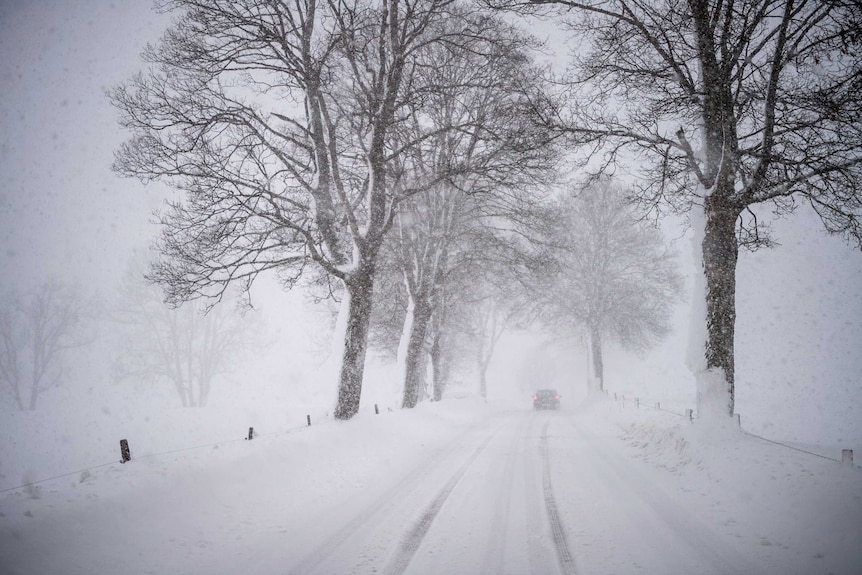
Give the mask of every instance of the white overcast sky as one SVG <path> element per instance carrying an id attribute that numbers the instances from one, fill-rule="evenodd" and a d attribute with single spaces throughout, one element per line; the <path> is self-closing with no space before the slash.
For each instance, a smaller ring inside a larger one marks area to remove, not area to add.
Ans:
<path id="1" fill-rule="evenodd" d="M 127 136 L 116 123 L 117 114 L 108 102 L 104 91 L 144 67 L 139 56 L 146 43 L 157 41 L 170 19 L 154 12 L 148 0 L 61 1 L 57 0 L 0 0 L 0 230 L 3 285 L 21 286 L 53 277 L 74 277 L 82 283 L 97 288 L 113 283 L 127 264 L 132 249 L 148 246 L 158 229 L 148 222 L 167 193 L 161 185 L 144 186 L 137 181 L 117 177 L 110 169 L 113 152 Z M 805 273 L 806 266 L 823 266 L 823 250 L 829 251 L 841 267 L 829 266 L 825 271 L 831 281 L 856 281 L 862 270 L 862 256 L 836 239 L 826 241 L 813 218 L 799 218 L 799 223 L 781 224 L 779 240 L 788 247 L 757 258 L 788 261 L 778 275 Z M 859 297 L 851 299 L 852 309 L 862 309 Z M 743 255 L 740 272 L 744 273 L 747 256 Z"/>
<path id="2" fill-rule="evenodd" d="M 118 128 L 115 112 L 104 95 L 106 88 L 124 79 L 142 66 L 138 56 L 147 42 L 157 40 L 168 20 L 154 13 L 147 0 L 127 0 L 79 2 L 46 0 L 0 0 L 0 228 L 3 284 L 17 286 L 54 277 L 72 277 L 93 288 L 111 283 L 126 266 L 131 248 L 146 246 L 156 230 L 149 223 L 152 209 L 162 202 L 158 189 L 148 191 L 136 181 L 119 178 L 111 172 L 112 153 L 127 135 Z"/>

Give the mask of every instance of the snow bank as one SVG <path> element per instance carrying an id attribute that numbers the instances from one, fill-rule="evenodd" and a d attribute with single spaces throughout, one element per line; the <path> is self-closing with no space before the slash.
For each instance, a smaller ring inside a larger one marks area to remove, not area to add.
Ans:
<path id="1" fill-rule="evenodd" d="M 862 561 L 862 549 L 858 544 L 862 539 L 862 470 L 839 462 L 841 448 L 832 448 L 830 458 L 766 441 L 729 426 L 718 427 L 697 421 L 693 424 L 660 412 L 630 409 L 625 413 L 612 409 L 613 417 L 629 419 L 629 423 L 623 424 L 619 437 L 625 442 L 631 455 L 678 478 L 667 483 L 682 497 L 690 499 L 692 506 L 701 506 L 709 510 L 711 520 L 721 522 L 741 540 L 756 539 L 763 547 L 775 547 L 763 567 L 765 573 L 857 573 Z M 791 566 L 777 569 L 779 564 Z"/>

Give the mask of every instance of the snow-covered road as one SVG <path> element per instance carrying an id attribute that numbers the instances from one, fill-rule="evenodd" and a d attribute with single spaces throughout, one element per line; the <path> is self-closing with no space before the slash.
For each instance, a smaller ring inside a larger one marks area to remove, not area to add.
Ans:
<path id="1" fill-rule="evenodd" d="M 775 452 L 775 448 L 741 439 L 729 453 L 721 450 L 696 462 L 687 427 L 603 405 L 550 412 L 493 408 L 475 402 L 461 401 L 335 423 L 180 453 L 133 459 L 132 463 L 99 469 L 87 475 L 7 494 L 0 502 L 0 574 L 278 574 L 621 574 L 764 574 L 855 573 L 861 562 L 862 501 L 858 470 Z"/>
<path id="2" fill-rule="evenodd" d="M 404 476 L 392 478 L 392 485 L 368 510 L 307 556 L 292 573 L 327 573 L 380 572 L 391 575 L 409 573 L 558 573 L 558 553 L 567 558 L 563 573 L 574 572 L 563 531 L 548 520 L 549 516 L 558 517 L 551 490 L 544 488 L 542 445 L 538 436 L 542 417 L 529 412 L 510 412 L 465 430 Z M 546 502 L 553 507 L 546 513 Z"/>
<path id="3" fill-rule="evenodd" d="M 618 442 L 608 441 L 580 419 L 555 412 L 509 412 L 491 425 L 472 428 L 408 474 L 371 507 L 308 554 L 292 573 L 344 573 L 429 574 L 452 573 L 521 574 L 631 573 L 700 574 L 754 573 L 758 572 L 725 535 L 704 522 L 652 482 L 639 464 L 621 455 Z"/>

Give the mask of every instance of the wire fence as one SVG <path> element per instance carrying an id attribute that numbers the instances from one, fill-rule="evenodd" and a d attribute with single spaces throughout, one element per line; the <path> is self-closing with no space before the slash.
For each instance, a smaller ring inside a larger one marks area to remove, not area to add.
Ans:
<path id="1" fill-rule="evenodd" d="M 697 412 L 693 409 L 679 409 L 673 410 L 662 407 L 661 402 L 654 398 L 628 397 L 622 394 L 605 390 L 606 394 L 610 397 L 612 395 L 615 401 L 623 407 L 630 406 L 638 409 L 642 408 L 656 410 L 680 417 L 686 418 L 693 423 L 697 418 Z M 862 469 L 862 465 L 854 462 L 852 449 L 842 449 L 842 458 L 833 457 L 805 449 L 775 440 L 763 437 L 744 429 L 741 423 L 741 417 L 737 414 L 737 422 L 741 431 L 748 436 L 795 451 Z"/>
<path id="2" fill-rule="evenodd" d="M 306 424 L 263 433 L 255 431 L 253 427 L 249 427 L 248 434 L 244 437 L 227 439 L 225 440 L 153 453 L 147 453 L 143 455 L 136 455 L 133 459 L 138 460 L 154 458 L 184 452 L 217 447 L 249 440 L 294 433 L 312 426 L 311 415 L 306 415 Z M 98 469 L 116 465 L 121 465 L 132 459 L 128 453 L 128 444 L 124 445 L 125 440 L 120 440 L 120 459 L 68 472 L 6 488 L 0 490 L 1 494 L 23 489 L 32 489 L 39 485 L 64 478 L 91 472 Z M 374 414 L 380 414 L 378 404 L 374 404 Z"/>
<path id="3" fill-rule="evenodd" d="M 22 489 L 32 488 L 38 485 L 59 479 L 75 475 L 79 475 L 97 469 L 121 463 L 118 461 L 113 461 L 111 462 L 105 463 L 82 469 L 39 480 L 26 483 L 13 487 L 7 488 L 0 490 L 0 494 L 17 490 Z"/>
<path id="4" fill-rule="evenodd" d="M 630 406 L 637 409 L 648 409 L 687 419 L 692 423 L 697 417 L 696 410 L 689 408 L 681 408 L 679 403 L 665 402 L 665 406 L 655 398 L 633 397 L 605 390 L 606 395 L 613 396 L 614 401 L 624 407 Z M 294 433 L 311 426 L 311 416 L 306 415 L 306 424 L 259 434 L 251 426 L 247 436 L 239 439 L 234 438 L 221 441 L 135 456 L 135 460 L 154 458 L 178 453 L 210 448 L 266 437 Z M 79 475 L 110 466 L 123 464 L 128 460 L 121 449 L 121 459 L 92 466 L 7 488 L 0 489 L 0 495 L 22 489 L 31 489 L 39 485 L 71 476 Z M 818 453 L 757 435 L 743 429 L 739 418 L 741 431 L 747 435 L 772 444 L 820 458 L 851 465 L 862 470 L 862 465 L 854 463 L 852 450 L 844 450 L 841 459 Z M 375 414 L 379 414 L 378 406 L 374 404 Z"/>
<path id="5" fill-rule="evenodd" d="M 619 403 L 624 407 L 628 404 L 637 408 L 644 408 L 662 412 L 679 417 L 685 417 L 692 421 L 696 418 L 696 411 L 682 406 L 684 404 L 669 402 L 665 402 L 664 407 L 661 400 L 655 398 L 633 397 L 613 392 L 605 391 L 608 396 L 613 395 L 614 400 Z"/>

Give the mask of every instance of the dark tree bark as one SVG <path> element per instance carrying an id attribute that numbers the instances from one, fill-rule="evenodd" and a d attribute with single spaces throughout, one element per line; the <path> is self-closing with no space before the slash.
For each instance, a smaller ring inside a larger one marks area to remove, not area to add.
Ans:
<path id="1" fill-rule="evenodd" d="M 347 320 L 343 355 L 335 414 L 336 419 L 351 419 L 359 410 L 365 361 L 367 353 L 368 336 L 371 314 L 372 295 L 374 284 L 374 268 L 367 265 L 345 279 L 346 295 L 350 301 Z"/>
<path id="2" fill-rule="evenodd" d="M 706 302 L 707 340 L 705 344 L 706 369 L 717 369 L 723 372 L 726 385 L 725 393 L 728 400 L 727 411 L 733 413 L 735 390 L 734 350 L 736 277 L 735 273 L 738 254 L 738 245 L 736 231 L 736 222 L 739 216 L 739 210 L 717 207 L 720 196 L 716 195 L 708 198 L 706 212 L 706 223 L 702 249 L 704 271 L 706 278 Z"/>

